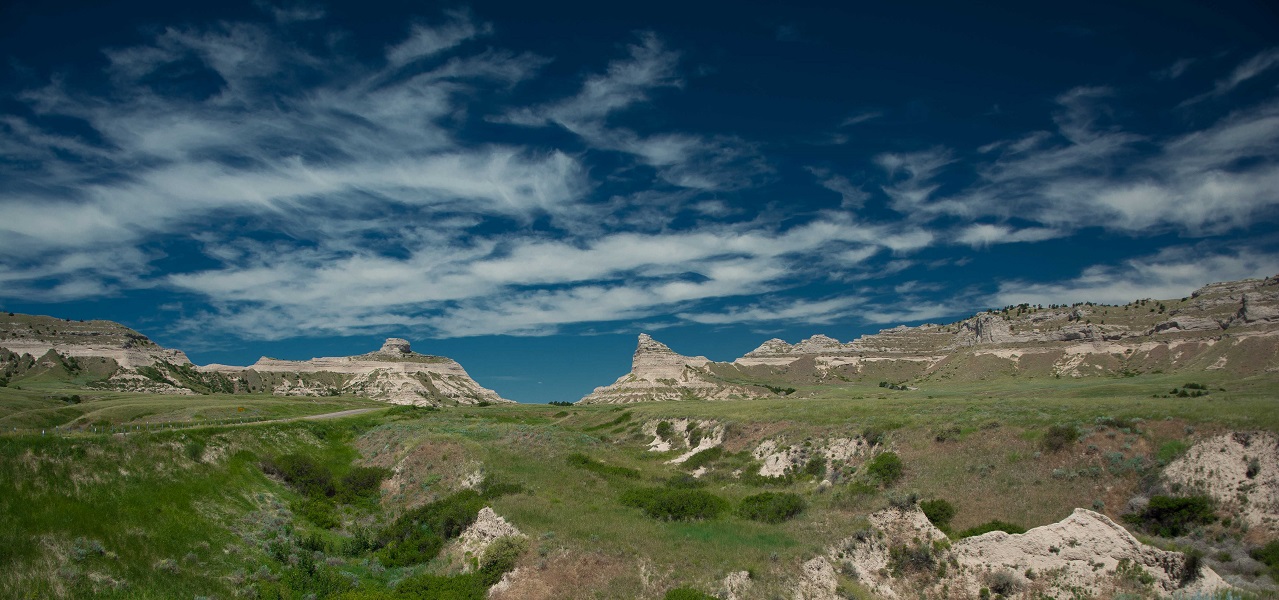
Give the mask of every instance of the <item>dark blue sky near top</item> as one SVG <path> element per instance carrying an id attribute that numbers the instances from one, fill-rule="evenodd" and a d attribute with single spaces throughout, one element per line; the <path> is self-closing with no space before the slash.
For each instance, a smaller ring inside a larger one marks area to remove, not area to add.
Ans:
<path id="1" fill-rule="evenodd" d="M 636 333 L 649 332 L 682 353 L 729 361 L 772 337 L 795 341 L 820 332 L 845 340 L 900 324 L 951 321 L 985 308 L 1017 303 L 1111 302 L 1184 296 L 1205 282 L 1279 274 L 1279 8 L 1264 2 L 954 6 L 950 3 L 504 3 L 176 3 L 8 2 L 0 13 L 0 307 L 12 311 L 121 321 L 204 364 L 362 353 L 389 336 L 409 337 L 418 351 L 455 357 L 481 383 L 519 401 L 573 400 L 627 371 Z"/>

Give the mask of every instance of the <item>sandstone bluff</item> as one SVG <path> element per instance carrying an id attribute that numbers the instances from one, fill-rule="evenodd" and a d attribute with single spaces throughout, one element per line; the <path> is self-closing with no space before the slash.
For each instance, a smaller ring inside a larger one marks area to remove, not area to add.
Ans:
<path id="1" fill-rule="evenodd" d="M 708 399 L 719 400 L 788 395 L 798 386 L 845 382 L 883 382 L 904 387 L 919 381 L 974 380 L 1014 377 L 1072 378 L 1161 372 L 1222 371 L 1245 376 L 1279 371 L 1279 276 L 1206 285 L 1185 298 L 1164 300 L 1142 299 L 1123 305 L 1078 304 L 1047 307 L 1025 304 L 987 311 L 948 325 L 897 326 L 847 343 L 819 334 L 794 344 L 774 338 L 727 364 L 681 355 L 645 334 L 641 333 L 630 373 L 582 398 L 581 403 L 624 403 L 655 400 Z"/>
<path id="2" fill-rule="evenodd" d="M 163 348 L 134 330 L 110 321 L 75 321 L 43 316 L 15 314 L 0 318 L 0 376 L 7 378 L 47 374 L 65 378 L 89 379 L 91 388 L 168 394 L 233 393 L 267 392 L 286 396 L 316 396 L 357 395 L 397 404 L 436 405 L 512 402 L 475 382 L 458 363 L 450 358 L 414 353 L 408 340 L 390 337 L 379 350 L 356 356 L 314 358 L 307 361 L 288 361 L 263 357 L 248 367 L 220 365 L 194 366 L 182 351 Z"/>

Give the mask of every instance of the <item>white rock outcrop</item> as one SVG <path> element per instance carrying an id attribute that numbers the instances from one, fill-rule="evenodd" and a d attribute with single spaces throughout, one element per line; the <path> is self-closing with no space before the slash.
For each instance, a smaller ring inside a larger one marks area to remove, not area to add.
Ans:
<path id="1" fill-rule="evenodd" d="M 1231 514 L 1237 515 L 1254 528 L 1264 528 L 1273 534 L 1279 532 L 1279 435 L 1265 431 L 1224 433 L 1196 443 L 1182 456 L 1172 462 L 1164 469 L 1163 476 L 1169 483 L 1178 485 L 1183 493 L 1196 492 L 1205 493 L 1213 498 Z"/>
<path id="2" fill-rule="evenodd" d="M 631 371 L 608 386 L 597 387 L 592 393 L 578 401 L 583 404 L 600 403 L 624 403 L 695 398 L 716 400 L 752 397 L 764 395 L 759 391 L 718 381 L 706 368 L 712 361 L 702 356 L 690 357 L 678 354 L 665 345 L 646 334 L 640 333 L 633 358 Z"/>
<path id="3" fill-rule="evenodd" d="M 1114 594 L 1120 579 L 1137 573 L 1157 595 L 1206 594 L 1230 587 L 1213 570 L 1203 565 L 1197 573 L 1186 573 L 1186 555 L 1144 545 L 1122 527 L 1100 513 L 1080 508 L 1062 521 L 1029 530 L 1023 534 L 992 532 L 951 543 L 919 510 L 888 509 L 870 516 L 871 529 L 848 539 L 830 550 L 831 559 L 845 564 L 859 576 L 860 583 L 884 598 L 901 598 L 937 594 L 943 589 L 973 597 L 996 581 L 1008 589 L 1025 592 L 1026 597 L 1073 598 L 1082 593 L 1090 597 L 1107 597 Z M 894 558 L 895 548 L 897 556 L 919 556 L 922 571 L 911 571 L 912 566 Z M 938 577 L 935 565 L 951 564 L 944 577 Z M 901 549 L 917 548 L 913 553 Z"/>
<path id="4" fill-rule="evenodd" d="M 469 376 L 459 363 L 448 358 L 412 352 L 408 341 L 398 338 L 389 338 L 379 351 L 357 356 L 313 358 L 307 361 L 290 361 L 263 357 L 248 367 L 213 365 L 201 367 L 201 371 L 233 374 L 248 371 L 285 374 L 285 382 L 276 387 L 276 393 L 283 395 L 326 395 L 331 388 L 343 394 L 358 395 L 397 404 L 438 405 L 446 401 L 461 404 L 474 404 L 485 401 L 495 403 L 512 401 L 500 397 L 495 391 L 482 387 Z M 335 385 L 308 380 L 307 375 L 327 373 L 339 376 L 340 383 Z"/>

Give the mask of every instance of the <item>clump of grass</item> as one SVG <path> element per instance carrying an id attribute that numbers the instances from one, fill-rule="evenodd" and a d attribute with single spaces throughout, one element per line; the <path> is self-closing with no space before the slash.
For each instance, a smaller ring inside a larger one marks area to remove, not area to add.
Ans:
<path id="1" fill-rule="evenodd" d="M 664 596 L 664 600 L 716 600 L 716 597 L 704 593 L 692 588 L 684 587 L 669 589 Z"/>
<path id="2" fill-rule="evenodd" d="M 567 463 L 572 466 L 584 469 L 604 476 L 615 477 L 619 477 L 629 479 L 640 479 L 640 472 L 635 469 L 613 465 L 609 465 L 591 458 L 585 454 L 579 453 L 572 453 L 567 458 Z"/>
<path id="3" fill-rule="evenodd" d="M 799 515 L 806 507 L 806 503 L 799 495 L 791 493 L 783 493 L 765 492 L 744 498 L 738 508 L 737 514 L 743 518 L 770 523 L 780 523 Z"/>
<path id="4" fill-rule="evenodd" d="M 1025 528 L 1016 524 L 999 520 L 992 520 L 988 522 L 962 531 L 958 535 L 959 538 L 971 537 L 995 531 L 1002 531 L 1011 534 L 1021 534 L 1026 532 Z"/>

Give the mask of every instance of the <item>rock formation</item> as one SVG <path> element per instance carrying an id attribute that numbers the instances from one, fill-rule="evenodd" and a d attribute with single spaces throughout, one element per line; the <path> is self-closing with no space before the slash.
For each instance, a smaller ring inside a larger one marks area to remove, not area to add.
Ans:
<path id="1" fill-rule="evenodd" d="M 704 357 L 689 357 L 678 354 L 646 334 L 640 333 L 633 358 L 631 371 L 610 385 L 597 388 L 578 402 L 583 404 L 598 403 L 624 403 L 659 400 L 704 399 L 727 399 L 753 397 L 763 395 L 760 391 L 720 381 L 705 368 L 711 361 Z"/>
<path id="2" fill-rule="evenodd" d="M 39 358 L 52 350 L 64 357 L 112 359 L 120 368 L 131 369 L 163 362 L 174 364 L 191 364 L 186 355 L 181 351 L 161 347 L 142 334 L 118 323 L 103 320 L 81 321 L 34 315 L 9 314 L 8 316 L 0 315 L 0 347 L 20 356 L 26 354 Z"/>
<path id="3" fill-rule="evenodd" d="M 1183 300 L 1140 300 L 1121 306 L 1085 304 L 1047 307 L 1023 305 L 982 313 L 948 325 L 898 326 L 844 344 L 820 334 L 793 345 L 773 338 L 732 363 L 747 380 L 812 384 L 830 380 L 895 382 L 931 379 L 982 379 L 1012 375 L 1074 377 L 1162 371 L 1221 369 L 1247 375 L 1279 370 L 1279 277 L 1207 285 Z"/>
<path id="4" fill-rule="evenodd" d="M 275 394 L 315 396 L 342 394 L 363 396 L 396 404 L 428 405 L 455 404 L 476 404 L 482 402 L 511 402 L 475 382 L 457 362 L 445 357 L 426 355 L 412 352 L 409 341 L 398 338 L 389 338 L 378 351 L 357 356 L 313 358 L 307 361 L 289 361 L 263 357 L 248 367 L 209 365 L 199 369 L 204 372 L 219 373 L 244 377 L 250 372 L 256 375 L 273 374 L 263 380 Z"/>
<path id="5" fill-rule="evenodd" d="M 1196 443 L 1182 456 L 1168 465 L 1163 472 L 1163 478 L 1181 489 L 1208 495 L 1218 502 L 1226 514 L 1236 515 L 1252 528 L 1264 529 L 1272 536 L 1279 533 L 1279 436 L 1272 432 L 1255 431 L 1222 434 Z"/>
<path id="6" fill-rule="evenodd" d="M 960 597 L 977 597 L 982 587 L 1005 596 L 1066 598 L 1071 597 L 1115 597 L 1126 579 L 1144 581 L 1158 595 L 1204 595 L 1229 588 L 1212 569 L 1202 566 L 1188 573 L 1189 562 L 1183 554 L 1147 546 L 1104 515 L 1081 508 L 1063 520 L 1015 535 L 996 531 L 950 543 L 919 509 L 890 509 L 870 515 L 870 529 L 835 546 L 830 552 L 831 560 L 845 565 L 861 575 L 858 581 L 883 598 L 938 597 L 942 589 Z M 936 564 L 951 564 L 944 577 L 937 577 Z"/>

